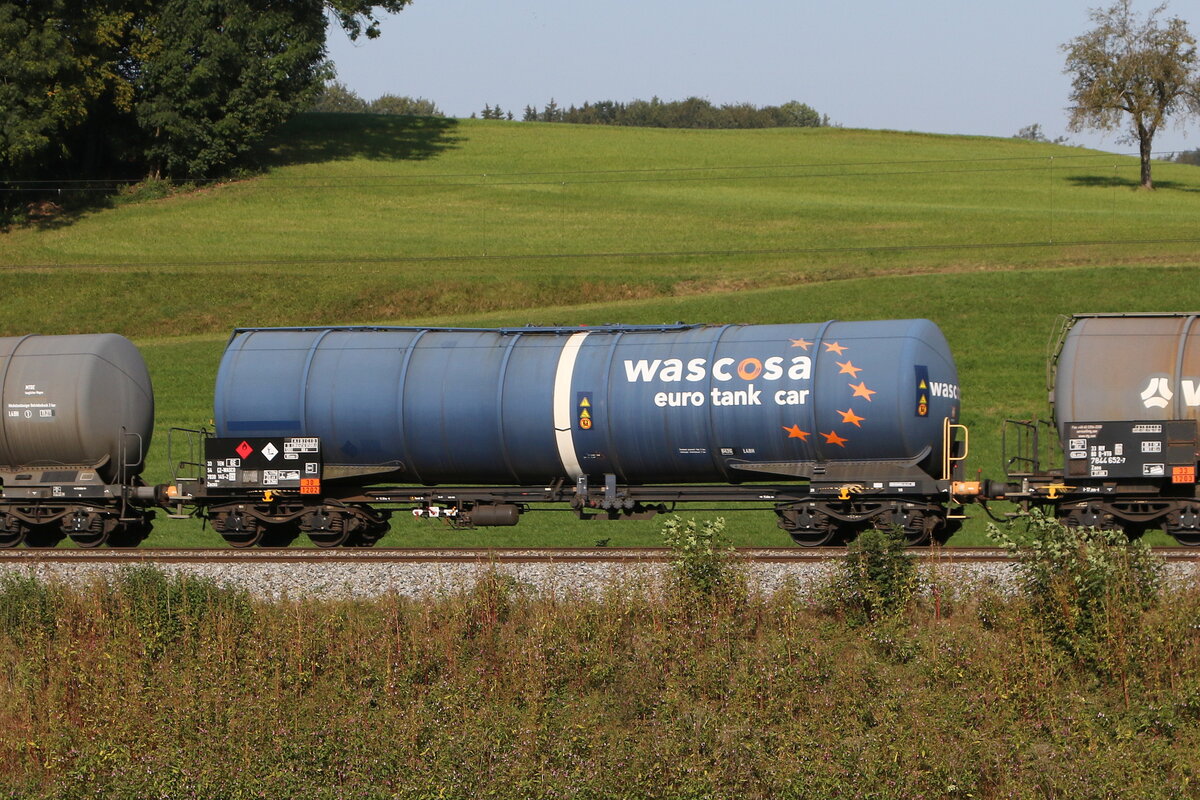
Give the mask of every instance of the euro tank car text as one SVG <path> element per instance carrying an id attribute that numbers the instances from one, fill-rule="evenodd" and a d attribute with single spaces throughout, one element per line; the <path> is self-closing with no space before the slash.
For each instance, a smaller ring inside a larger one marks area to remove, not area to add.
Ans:
<path id="1" fill-rule="evenodd" d="M 709 378 L 723 382 L 740 380 L 749 382 L 744 389 L 728 390 L 717 387 L 704 391 L 669 391 L 656 393 L 652 398 L 656 407 L 698 407 L 710 403 L 715 406 L 763 406 L 763 393 L 767 390 L 767 399 L 778 405 L 804 405 L 812 391 L 808 389 L 788 389 L 773 391 L 757 388 L 752 381 L 758 380 L 774 382 L 785 378 L 792 381 L 806 381 L 811 379 L 812 362 L 809 356 L 796 356 L 789 359 L 779 356 L 763 359 L 752 357 L 738 359 L 725 357 L 718 359 L 710 367 L 707 358 L 680 359 L 624 360 L 624 366 L 627 382 L 632 383 L 657 381 L 666 383 L 703 381 Z"/>

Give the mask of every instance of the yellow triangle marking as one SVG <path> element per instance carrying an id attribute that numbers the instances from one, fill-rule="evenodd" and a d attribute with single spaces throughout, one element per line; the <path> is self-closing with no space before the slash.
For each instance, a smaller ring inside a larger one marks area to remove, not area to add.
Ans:
<path id="1" fill-rule="evenodd" d="M 923 390 L 927 388 L 927 384 L 925 380 L 922 380 L 919 385 L 919 389 Z"/>
<path id="2" fill-rule="evenodd" d="M 589 402 L 588 398 L 584 397 L 579 404 L 581 408 L 586 408 L 591 406 L 590 402 Z"/>
<path id="3" fill-rule="evenodd" d="M 587 410 L 583 410 L 580 415 L 581 420 L 582 419 L 590 419 L 590 415 Z"/>

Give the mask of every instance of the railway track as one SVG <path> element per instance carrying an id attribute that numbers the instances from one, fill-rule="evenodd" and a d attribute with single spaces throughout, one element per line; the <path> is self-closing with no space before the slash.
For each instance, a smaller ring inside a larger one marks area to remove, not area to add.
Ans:
<path id="1" fill-rule="evenodd" d="M 418 564 L 422 563 L 461 564 L 491 563 L 504 564 L 548 563 L 570 564 L 587 563 L 607 564 L 667 562 L 672 556 L 666 548 L 639 548 L 478 548 L 446 549 L 411 548 L 333 549 L 302 548 L 260 549 L 198 548 L 155 548 L 90 550 L 86 549 L 24 549 L 0 550 L 0 565 L 35 564 L 226 564 Z M 844 555 L 845 548 L 781 548 L 738 548 L 737 553 L 751 563 L 790 563 L 821 562 Z M 1004 562 L 1011 558 L 1003 548 L 949 548 L 911 549 L 913 557 L 947 563 Z M 1200 562 L 1200 548 L 1178 547 L 1158 547 L 1153 551 L 1169 562 Z"/>

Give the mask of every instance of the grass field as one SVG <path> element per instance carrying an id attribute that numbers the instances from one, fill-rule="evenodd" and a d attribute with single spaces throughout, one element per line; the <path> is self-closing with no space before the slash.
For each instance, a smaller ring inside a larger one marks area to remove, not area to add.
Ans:
<path id="1" fill-rule="evenodd" d="M 165 431 L 172 425 L 194 427 L 210 419 L 212 381 L 225 339 L 233 326 L 361 323 L 490 325 L 676 321 L 758 323 L 927 316 L 943 328 L 959 361 L 966 423 L 973 428 L 971 468 L 1000 477 L 999 429 L 1003 419 L 1045 413 L 1044 352 L 1057 314 L 1103 311 L 1193 310 L 1200 306 L 1199 264 L 1200 168 L 1156 164 L 1157 192 L 1137 191 L 1137 159 L 1014 140 L 847 130 L 677 131 L 443 120 L 427 122 L 335 115 L 302 118 L 278 136 L 265 175 L 149 202 L 128 202 L 0 236 L 0 327 L 4 334 L 116 331 L 136 339 L 149 360 L 158 398 L 158 426 L 148 476 L 154 482 L 169 476 Z M 541 514 L 506 532 L 449 532 L 436 523 L 398 525 L 383 544 L 651 543 L 655 524 L 582 525 L 565 514 Z M 731 518 L 730 532 L 737 543 L 783 544 L 770 513 Z M 216 544 L 219 538 L 184 524 L 159 523 L 159 544 Z M 954 542 L 979 542 L 978 523 Z"/>

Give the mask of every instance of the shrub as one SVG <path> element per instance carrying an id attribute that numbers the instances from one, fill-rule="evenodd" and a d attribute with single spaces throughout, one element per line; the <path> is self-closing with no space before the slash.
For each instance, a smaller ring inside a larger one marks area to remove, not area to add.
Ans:
<path id="1" fill-rule="evenodd" d="M 713 595 L 726 592 L 741 584 L 734 548 L 724 534 L 725 520 L 719 517 L 714 520 L 704 520 L 698 523 L 694 518 L 684 521 L 677 515 L 664 520 L 660 533 L 664 543 L 672 552 L 671 566 L 674 575 L 681 586 L 694 590 L 703 595 Z"/>
<path id="2" fill-rule="evenodd" d="M 913 604 L 920 586 L 916 565 L 906 552 L 906 542 L 902 531 L 898 528 L 889 530 L 870 529 L 864 532 L 848 545 L 845 558 L 841 560 L 833 578 L 821 591 L 821 597 L 826 607 L 843 613 L 852 624 L 872 624 L 898 617 Z"/>
<path id="3" fill-rule="evenodd" d="M 1142 614 L 1156 603 L 1162 584 L 1163 564 L 1142 541 L 1130 541 L 1123 532 L 1062 525 L 1047 515 L 1034 511 L 1017 517 L 1006 530 L 989 523 L 988 536 L 1015 555 L 1018 585 L 1029 601 L 1037 623 L 1055 647 L 1080 664 L 1095 667 L 1110 673 L 1121 673 L 1140 630 Z"/>
<path id="4" fill-rule="evenodd" d="M 59 612 L 63 604 L 64 589 L 61 585 L 46 583 L 32 576 L 15 573 L 0 574 L 0 634 L 23 646 L 41 636 L 53 634 L 57 626 Z"/>
<path id="5" fill-rule="evenodd" d="M 245 590 L 221 584 L 210 578 L 169 573 L 151 566 L 123 568 L 110 579 L 105 603 L 110 619 L 126 621 L 148 659 L 157 660 L 186 637 L 194 641 L 200 627 L 207 619 L 219 616 L 248 624 L 253 615 L 251 599 Z"/>

